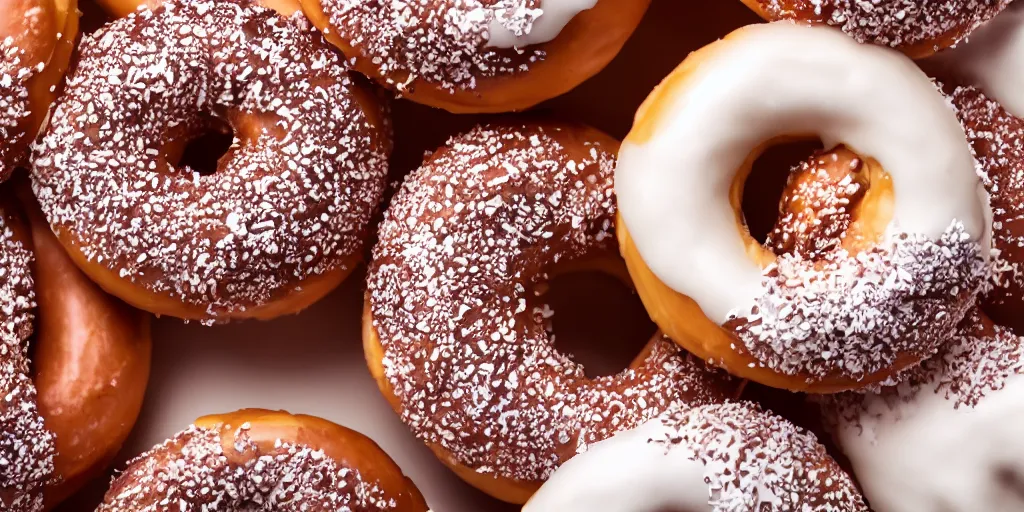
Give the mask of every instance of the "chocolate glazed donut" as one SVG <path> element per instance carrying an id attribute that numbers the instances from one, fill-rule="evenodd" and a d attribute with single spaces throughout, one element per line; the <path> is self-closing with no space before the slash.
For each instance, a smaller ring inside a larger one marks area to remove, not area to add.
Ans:
<path id="1" fill-rule="evenodd" d="M 166 2 L 153 11 L 141 10 L 111 23 L 83 40 L 79 60 L 33 158 L 33 188 L 56 234 L 78 265 L 106 290 L 133 305 L 154 313 L 212 322 L 251 318 L 266 319 L 299 311 L 328 293 L 347 277 L 361 259 L 371 219 L 383 196 L 391 139 L 387 111 L 372 91 L 362 85 L 314 28 L 300 18 L 285 19 L 271 10 L 239 1 Z M 235 141 L 209 176 L 179 163 L 189 140 L 208 131 L 231 128 Z"/>
<path id="2" fill-rule="evenodd" d="M 1009 4 L 1011 0 L 872 0 L 868 2 L 856 0 L 741 0 L 745 4 L 768 21 L 789 20 L 836 26 L 860 42 L 889 46 L 902 51 L 912 58 L 922 58 L 967 39 L 973 30 L 996 15 Z"/>
<path id="3" fill-rule="evenodd" d="M 687 406 L 717 401 L 733 392 L 736 384 L 687 355 L 658 334 L 629 368 L 616 375 L 588 379 L 579 364 L 558 350 L 544 324 L 546 309 L 539 295 L 549 277 L 585 265 L 620 277 L 625 275 L 612 232 L 615 206 L 611 174 L 617 142 L 591 128 L 573 124 L 511 123 L 479 127 L 450 141 L 407 178 L 385 215 L 369 274 L 364 323 L 364 345 L 369 366 L 382 391 L 410 429 L 464 480 L 497 498 L 523 504 L 553 470 L 591 444 L 638 425 L 674 405 Z"/>
<path id="4" fill-rule="evenodd" d="M 105 294 L 73 264 L 51 232 L 28 191 L 24 189 L 25 208 L 19 209 L 8 194 L 0 207 L 2 230 L 6 235 L 3 252 L 4 282 L 15 289 L 0 290 L 3 346 L 0 380 L 6 400 L 0 408 L 0 453 L 9 463 L 0 470 L 0 479 L 6 482 L 0 490 L 0 503 L 17 512 L 31 512 L 51 507 L 70 495 L 109 464 L 128 435 L 140 410 L 150 366 L 149 317 Z M 36 347 L 31 353 L 27 348 L 29 339 Z M 33 315 L 35 320 L 35 334 L 31 335 Z"/>
<path id="5" fill-rule="evenodd" d="M 323 31 L 326 38 L 352 60 L 356 69 L 413 101 L 457 113 L 478 112 L 504 112 L 522 110 L 569 91 L 604 68 L 614 58 L 640 22 L 651 0 L 330 0 L 300 0 L 306 16 Z"/>
<path id="6" fill-rule="evenodd" d="M 978 170 L 989 196 L 992 216 L 992 244 L 994 264 L 993 287 L 983 296 L 982 309 L 998 324 L 1011 327 L 1019 333 L 1024 333 L 1024 73 L 1020 64 L 1024 59 L 1024 4 L 1018 2 L 980 29 L 965 43 L 921 63 L 923 68 L 942 83 L 943 90 L 954 107 L 978 161 Z"/>

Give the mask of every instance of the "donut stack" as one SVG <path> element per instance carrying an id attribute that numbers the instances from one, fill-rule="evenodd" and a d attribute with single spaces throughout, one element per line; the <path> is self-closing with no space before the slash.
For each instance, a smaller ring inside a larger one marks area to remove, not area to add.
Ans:
<path id="1" fill-rule="evenodd" d="M 347 281 L 363 291 L 361 337 L 369 375 L 407 432 L 466 484 L 525 511 L 1024 511 L 1024 379 L 1024 237 L 1024 9 L 1006 0 L 745 0 L 747 19 L 717 2 L 688 0 L 670 8 L 684 16 L 709 16 L 710 26 L 741 26 L 657 72 L 659 0 L 107 0 L 82 6 L 91 21 L 81 37 L 76 2 L 0 1 L 0 258 L 0 510 L 38 512 L 51 509 L 118 467 L 96 511 L 427 511 L 439 484 L 414 470 L 424 493 L 371 437 L 318 417 L 250 407 L 204 417 L 124 464 L 116 458 L 142 409 L 162 406 L 144 398 L 151 362 L 150 314 L 211 325 L 270 320 L 301 313 Z M 580 272 L 605 273 L 635 292 L 657 330 L 624 371 L 597 377 L 555 341 L 547 292 L 554 278 Z M 778 197 L 757 184 L 770 149 L 801 141 L 821 146 L 795 154 Z M 424 155 L 401 134 L 409 111 L 433 122 L 462 126 Z M 636 110 L 622 141 L 577 120 L 542 112 L 562 102 L 581 104 L 588 120 Z M 628 102 L 625 68 L 660 75 L 639 108 Z M 648 59 L 615 58 L 632 44 Z M 365 283 L 349 278 L 365 262 Z M 223 138 L 221 150 L 198 140 Z"/>

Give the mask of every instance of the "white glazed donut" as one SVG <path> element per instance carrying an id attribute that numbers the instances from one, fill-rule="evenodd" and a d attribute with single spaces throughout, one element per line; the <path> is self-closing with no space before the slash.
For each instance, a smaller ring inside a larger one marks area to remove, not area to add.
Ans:
<path id="1" fill-rule="evenodd" d="M 975 312 L 965 320 L 963 331 L 936 356 L 905 375 L 902 383 L 875 393 L 845 393 L 828 398 L 824 403 L 827 422 L 854 468 L 854 472 L 873 508 L 878 512 L 918 512 L 931 509 L 946 512 L 1007 512 L 1024 510 L 1024 439 L 1021 428 L 1024 423 L 1024 344 L 1020 338 Z"/>
<path id="2" fill-rule="evenodd" d="M 979 88 L 1013 115 L 1017 117 L 1024 117 L 1024 4 L 1017 3 L 977 30 L 968 41 L 949 51 L 938 54 L 933 60 L 941 65 L 947 67 L 965 81 Z"/>
<path id="3" fill-rule="evenodd" d="M 691 55 L 647 100 L 621 150 L 615 177 L 620 215 L 619 238 L 642 299 L 663 331 L 685 348 L 743 377 L 774 386 L 825 392 L 861 387 L 932 355 L 970 307 L 970 299 L 986 274 L 988 224 L 986 199 L 962 125 L 929 78 L 907 57 L 890 49 L 857 43 L 837 30 L 782 22 L 747 26 Z M 838 250 L 817 262 L 798 255 L 775 256 L 759 245 L 743 225 L 737 199 L 754 157 L 775 141 L 819 135 L 828 149 L 845 145 L 863 159 L 872 174 L 872 202 L 853 217 L 871 228 L 872 237 L 862 248 Z M 728 336 L 707 334 L 710 329 L 689 327 L 691 316 L 723 328 Z M 674 299 L 680 307 L 664 305 Z"/>
<path id="4" fill-rule="evenodd" d="M 523 512 L 621 512 L 675 510 L 693 512 L 774 511 L 867 511 L 863 500 L 849 476 L 840 469 L 813 435 L 777 416 L 762 411 L 754 404 L 740 402 L 702 406 L 668 414 L 589 447 L 588 451 L 564 463 L 523 508 Z"/>

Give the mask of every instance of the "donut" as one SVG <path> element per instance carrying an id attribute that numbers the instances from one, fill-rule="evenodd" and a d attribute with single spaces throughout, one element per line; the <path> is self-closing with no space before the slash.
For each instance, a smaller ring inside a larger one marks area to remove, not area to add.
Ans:
<path id="1" fill-rule="evenodd" d="M 139 413 L 149 373 L 150 349 L 148 318 L 101 291 L 79 271 L 50 232 L 40 213 L 28 207 L 23 211 L 6 191 L 0 203 L 0 395 L 5 397 L 0 406 L 0 509 L 13 512 L 38 512 L 57 504 L 109 465 L 129 433 Z"/>
<path id="2" fill-rule="evenodd" d="M 852 480 L 827 453 L 814 435 L 750 402 L 732 402 L 672 410 L 635 428 L 595 444 L 557 470 L 523 508 L 523 512 L 569 512 L 584 511 L 623 512 L 665 510 L 684 510 L 688 512 L 721 512 L 741 510 L 867 512 L 864 501 Z"/>
<path id="3" fill-rule="evenodd" d="M 776 388 L 822 393 L 865 387 L 933 355 L 943 339 L 951 336 L 989 274 L 985 197 L 963 129 L 932 82 L 905 56 L 885 48 L 860 44 L 832 29 L 778 22 L 745 27 L 689 56 L 645 101 L 621 150 L 614 178 L 619 210 L 617 229 L 620 248 L 639 294 L 655 323 L 672 339 L 697 356 L 742 377 Z M 751 237 L 739 209 L 745 180 L 757 155 L 773 143 L 818 134 L 831 149 L 843 145 L 861 157 L 856 170 L 860 197 L 853 207 L 853 222 L 845 228 L 858 233 L 819 258 L 774 253 Z"/>
<path id="4" fill-rule="evenodd" d="M 354 68 L 412 101 L 458 113 L 520 111 L 571 90 L 604 68 L 616 55 L 638 25 L 651 0 L 387 0 L 300 0 L 304 14 L 354 63 Z"/>
<path id="5" fill-rule="evenodd" d="M 298 19 L 286 19 L 265 8 L 234 1 L 168 2 L 154 11 L 142 10 L 115 21 L 83 40 L 80 58 L 33 158 L 34 189 L 54 231 L 78 265 L 106 290 L 138 308 L 158 314 L 208 322 L 250 318 L 265 319 L 299 311 L 334 289 L 362 258 L 370 222 L 382 198 L 391 143 L 387 112 L 372 92 L 360 85 L 313 28 Z M 211 130 L 234 131 L 234 142 L 211 175 L 202 175 L 178 163 L 188 140 Z"/>
<path id="6" fill-rule="evenodd" d="M 406 178 L 384 215 L 369 271 L 363 338 L 368 364 L 384 395 L 414 434 L 463 479 L 498 499 L 522 504 L 559 465 L 592 443 L 640 424 L 675 404 L 711 403 L 732 393 L 736 386 L 725 377 L 682 355 L 675 345 L 656 335 L 630 367 L 617 375 L 588 379 L 581 365 L 556 348 L 543 320 L 549 313 L 539 295 L 549 277 L 585 267 L 624 277 L 622 264 L 615 254 L 612 170 L 618 142 L 593 129 L 572 123 L 512 122 L 477 127 L 449 141 Z"/>
<path id="7" fill-rule="evenodd" d="M 96 512 L 185 512 L 213 510 L 247 510 L 254 506 L 267 510 L 295 511 L 424 512 L 428 510 L 422 495 L 390 457 L 373 441 L 362 434 L 317 417 L 256 409 L 247 409 L 230 413 L 199 418 L 194 424 L 130 462 L 124 472 L 114 480 Z"/>
<path id="8" fill-rule="evenodd" d="M 775 255 L 790 254 L 813 260 L 818 259 L 847 245 L 860 245 L 867 242 L 867 234 L 859 231 L 860 225 L 853 223 L 853 209 L 863 201 L 871 183 L 870 169 L 858 155 L 844 145 L 828 151 L 820 151 L 791 169 L 780 203 L 778 216 L 772 230 L 768 232 L 765 244 Z"/>
<path id="9" fill-rule="evenodd" d="M 900 376 L 897 383 L 863 393 L 849 392 L 823 398 L 826 423 L 831 426 L 838 444 L 851 461 L 855 475 L 875 510 L 889 512 L 940 510 L 952 512 L 1020 510 L 1024 505 L 1021 489 L 1024 484 L 1024 447 L 1018 430 L 1024 416 L 1024 343 L 1008 329 L 995 325 L 976 309 L 964 320 L 958 335 L 947 342 L 936 356 Z"/>
<path id="10" fill-rule="evenodd" d="M 110 16 L 114 18 L 120 18 L 126 16 L 139 9 L 143 8 L 152 10 L 160 6 L 164 0 L 96 0 L 96 3 Z M 249 3 L 272 9 L 276 11 L 283 16 L 290 17 L 301 10 L 298 0 L 250 0 Z"/>
<path id="11" fill-rule="evenodd" d="M 993 220 L 992 240 L 995 271 L 991 289 L 984 296 L 983 309 L 996 323 L 1019 329 L 1024 328 L 1024 96 L 1019 89 L 1024 85 L 1024 73 L 1020 64 L 1024 57 L 1024 3 L 1011 8 L 977 31 L 970 41 L 949 52 L 941 53 L 924 65 L 944 83 L 944 88 L 959 117 L 979 163 L 979 170 L 991 201 Z"/>
<path id="12" fill-rule="evenodd" d="M 1002 11 L 1013 0 L 745 0 L 741 1 L 768 21 L 791 20 L 837 27 L 860 43 L 870 43 L 895 48 L 914 58 L 922 58 L 963 41 L 979 26 Z"/>
<path id="13" fill-rule="evenodd" d="M 69 62 L 78 28 L 77 0 L 1 0 L 0 11 L 5 14 L 0 20 L 0 181 L 7 179 L 15 169 L 27 163 L 28 147 L 40 128 Z"/>

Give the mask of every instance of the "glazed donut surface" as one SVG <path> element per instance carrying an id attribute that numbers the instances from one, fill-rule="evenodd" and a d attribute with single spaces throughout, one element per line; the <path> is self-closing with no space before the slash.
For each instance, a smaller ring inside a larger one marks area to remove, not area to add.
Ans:
<path id="1" fill-rule="evenodd" d="M 464 479 L 501 500 L 522 503 L 556 467 L 587 445 L 644 422 L 674 404 L 697 404 L 719 399 L 734 389 L 695 359 L 680 356 L 678 348 L 658 336 L 630 368 L 617 375 L 588 379 L 580 365 L 558 350 L 544 326 L 545 307 L 536 297 L 536 288 L 563 265 L 599 256 L 614 258 L 612 170 L 617 142 L 600 133 L 577 124 L 511 124 L 480 127 L 454 138 L 408 177 L 387 210 L 369 274 L 367 314 L 364 320 L 364 341 L 371 370 L 407 426 Z"/>
<path id="2" fill-rule="evenodd" d="M 889 46 L 900 50 L 915 58 L 923 57 L 962 41 L 976 28 L 996 15 L 1009 4 L 1011 0 L 872 0 L 867 2 L 859 0 L 741 0 L 749 7 L 768 20 L 797 20 L 838 27 L 859 42 Z"/>
<path id="3" fill-rule="evenodd" d="M 976 310 L 965 319 L 958 334 L 932 358 L 899 377 L 899 382 L 864 393 L 843 393 L 825 399 L 825 414 L 844 453 L 848 456 L 869 501 L 879 510 L 894 512 L 920 511 L 939 505 L 950 512 L 1020 510 L 1024 503 L 1019 487 L 1024 478 L 1024 445 L 1018 432 L 1024 418 L 1024 343 L 1009 330 L 995 325 Z"/>
<path id="4" fill-rule="evenodd" d="M 128 468 L 113 482 L 97 512 L 184 512 L 215 510 L 230 512 L 250 510 L 255 506 L 267 510 L 291 512 L 377 511 L 426 512 L 427 507 L 420 493 L 395 464 L 373 441 L 359 433 L 316 417 L 251 409 L 197 419 L 196 423 L 129 463 Z"/>
<path id="5" fill-rule="evenodd" d="M 615 176 L 621 219 L 618 230 L 622 251 L 648 311 L 666 334 L 692 352 L 739 375 L 774 387 L 825 392 L 861 387 L 929 357 L 964 315 L 987 273 L 987 238 L 989 229 L 983 205 L 984 190 L 974 170 L 974 160 L 960 124 L 930 80 L 909 59 L 891 50 L 859 44 L 835 31 L 780 22 L 746 27 L 690 56 L 650 97 L 638 113 L 634 127 L 623 146 Z M 814 260 L 795 254 L 772 254 L 752 238 L 744 226 L 738 204 L 746 174 L 762 149 L 776 140 L 820 134 L 827 148 L 845 144 L 862 158 L 870 198 L 856 212 L 857 228 L 870 243 L 855 249 L 839 246 L 825 258 Z"/>
<path id="6" fill-rule="evenodd" d="M 169 2 L 154 11 L 143 10 L 109 24 L 83 41 L 79 62 L 34 159 L 34 189 L 53 228 L 76 261 L 95 281 L 128 302 L 155 313 L 195 319 L 267 318 L 298 310 L 321 297 L 345 277 L 360 258 L 370 219 L 382 198 L 391 138 L 385 115 L 373 96 L 354 83 L 346 67 L 311 28 L 280 17 L 268 9 L 232 2 L 191 1 L 180 3 Z M 176 164 L 187 141 L 222 122 L 233 128 L 235 141 L 212 175 L 204 176 Z"/>
<path id="7" fill-rule="evenodd" d="M 112 460 L 131 431 L 140 410 L 149 372 L 151 342 L 148 318 L 104 293 L 72 263 L 29 198 L 20 209 L 14 203 L 13 194 L 5 194 L 0 209 L 5 232 L 16 237 L 6 239 L 1 276 L 7 282 L 0 311 L 11 316 L 3 320 L 5 345 L 0 364 L 0 383 L 7 399 L 0 415 L 4 435 L 0 447 L 4 460 L 15 461 L 0 470 L 5 485 L 0 493 L 0 502 L 7 510 L 33 512 L 50 508 L 75 492 Z M 20 337 L 20 346 L 7 343 Z M 19 336 L 10 336 L 12 324 Z M 32 195 L 24 186 L 24 197 Z M 18 296 L 6 293 L 14 288 Z"/>
<path id="8" fill-rule="evenodd" d="M 826 452 L 814 435 L 751 403 L 737 402 L 673 410 L 634 429 L 620 433 L 596 444 L 558 469 L 525 506 L 523 512 L 622 512 L 666 510 L 684 510 L 688 512 L 771 511 L 777 512 L 814 511 L 867 512 L 867 508 L 853 481 Z"/>
<path id="9" fill-rule="evenodd" d="M 568 91 L 604 68 L 613 59 L 643 17 L 651 0 L 427 0 L 399 0 L 383 2 L 378 0 L 301 0 L 304 12 L 345 55 L 354 60 L 354 68 L 414 101 L 454 112 L 503 112 L 521 110 Z"/>

